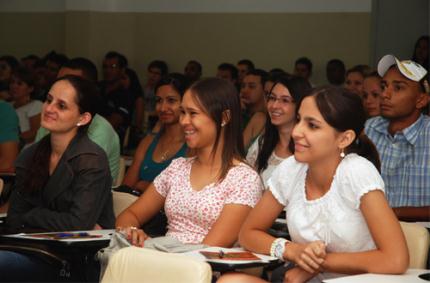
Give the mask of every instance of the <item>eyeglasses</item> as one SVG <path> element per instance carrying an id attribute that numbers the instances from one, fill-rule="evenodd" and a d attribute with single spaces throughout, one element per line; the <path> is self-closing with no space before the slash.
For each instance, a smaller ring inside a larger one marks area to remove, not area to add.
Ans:
<path id="1" fill-rule="evenodd" d="M 288 96 L 284 96 L 278 97 L 272 93 L 269 93 L 266 97 L 266 99 L 267 103 L 272 102 L 270 103 L 274 103 L 278 100 L 281 105 L 286 105 L 294 103 L 294 99 L 293 98 Z"/>
<path id="2" fill-rule="evenodd" d="M 119 68 L 119 65 L 117 64 L 110 64 L 112 65 L 103 64 L 103 69 L 114 69 Z"/>

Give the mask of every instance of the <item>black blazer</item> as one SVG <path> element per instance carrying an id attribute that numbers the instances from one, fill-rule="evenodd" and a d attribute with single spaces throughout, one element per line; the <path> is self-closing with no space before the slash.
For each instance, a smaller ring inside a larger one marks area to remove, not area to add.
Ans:
<path id="1" fill-rule="evenodd" d="M 57 166 L 44 187 L 34 193 L 27 192 L 23 186 L 25 176 L 32 163 L 34 153 L 39 143 L 34 144 L 20 154 L 16 162 L 16 184 L 11 199 L 6 222 L 9 228 L 16 230 L 64 231 L 71 230 L 92 230 L 96 223 L 107 229 L 114 227 L 115 218 L 113 210 L 111 187 L 112 179 L 110 173 L 108 160 L 104 151 L 84 134 L 78 133 L 70 143 L 59 161 Z"/>

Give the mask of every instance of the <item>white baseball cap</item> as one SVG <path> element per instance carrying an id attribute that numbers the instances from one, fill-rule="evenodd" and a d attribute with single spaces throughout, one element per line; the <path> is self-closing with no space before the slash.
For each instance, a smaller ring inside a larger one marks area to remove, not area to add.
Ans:
<path id="1" fill-rule="evenodd" d="M 409 60 L 400 61 L 393 55 L 386 55 L 381 58 L 378 64 L 377 69 L 378 73 L 381 77 L 385 75 L 389 68 L 395 64 L 401 73 L 407 78 L 413 81 L 418 82 L 426 76 L 427 70 L 417 63 L 413 61 Z"/>

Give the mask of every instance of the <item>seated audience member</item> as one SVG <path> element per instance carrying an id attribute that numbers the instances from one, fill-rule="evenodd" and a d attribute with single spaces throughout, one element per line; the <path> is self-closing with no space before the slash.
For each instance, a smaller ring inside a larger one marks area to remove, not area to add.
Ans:
<path id="1" fill-rule="evenodd" d="M 430 221 L 430 118 L 420 112 L 428 105 L 429 95 L 429 84 L 426 78 L 427 71 L 421 66 L 412 61 L 400 61 L 392 55 L 386 55 L 379 61 L 378 72 L 382 77 L 381 116 L 372 119 L 367 122 L 365 132 L 377 147 L 382 162 L 381 173 L 385 183 L 387 198 L 399 219 L 416 221 L 421 220 Z"/>
<path id="2" fill-rule="evenodd" d="M 245 148 L 248 148 L 262 131 L 264 129 L 264 125 L 266 121 L 266 115 L 265 94 L 264 87 L 267 77 L 267 73 L 260 69 L 255 69 L 247 74 L 244 79 L 241 86 L 240 96 L 241 102 L 245 108 L 244 111 L 244 124 L 241 126 L 244 128 L 243 137 Z"/>
<path id="3" fill-rule="evenodd" d="M 190 60 L 187 64 L 184 69 L 184 74 L 187 79 L 189 84 L 191 84 L 200 79 L 202 75 L 202 66 L 199 62 L 194 60 Z"/>
<path id="4" fill-rule="evenodd" d="M 426 69 L 428 72 L 429 70 L 429 59 L 430 61 L 429 54 L 429 37 L 428 35 L 424 35 L 420 37 L 419 37 L 416 42 L 414 48 L 413 57 L 412 55 L 412 60 L 416 62 Z"/>
<path id="5" fill-rule="evenodd" d="M 356 66 L 346 71 L 346 73 L 345 88 L 349 90 L 349 91 L 358 95 L 361 97 L 362 96 L 364 76 L 365 78 L 365 76 L 361 68 L 357 66 Z"/>
<path id="6" fill-rule="evenodd" d="M 67 56 L 63 54 L 54 51 L 49 52 L 44 58 L 45 68 L 45 72 L 44 74 L 47 85 L 50 87 L 56 79 L 59 71 L 61 68 L 68 60 Z"/>
<path id="7" fill-rule="evenodd" d="M 19 142 L 19 122 L 18 117 L 15 111 L 12 106 L 8 103 L 0 100 L 0 111 L 1 115 L 0 124 L 0 173 L 10 173 L 15 172 L 14 167 L 14 162 L 18 154 Z"/>
<path id="8" fill-rule="evenodd" d="M 147 70 L 147 81 L 144 87 L 144 108 L 148 115 L 152 115 L 155 110 L 155 88 L 159 82 L 162 78 L 168 75 L 168 67 L 165 61 L 159 60 L 154 60 L 148 65 Z"/>
<path id="9" fill-rule="evenodd" d="M 210 78 L 197 82 L 186 91 L 181 104 L 181 112 L 180 123 L 185 134 L 186 143 L 190 149 L 194 150 L 195 156 L 190 158 L 180 158 L 173 160 L 169 166 L 148 187 L 143 195 L 117 218 L 116 226 L 125 228 L 133 244 L 141 246 L 148 237 L 144 231 L 131 227 L 139 227 L 164 207 L 168 220 L 168 231 L 166 235 L 188 244 L 203 244 L 222 247 L 230 247 L 236 242 L 240 227 L 251 209 L 260 198 L 262 189 L 260 178 L 256 172 L 243 161 L 243 145 L 240 135 L 240 106 L 238 96 L 232 84 L 218 78 Z"/>
<path id="10" fill-rule="evenodd" d="M 344 89 L 332 87 L 317 88 L 308 96 L 304 98 L 299 106 L 297 123 L 292 134 L 295 146 L 294 155 L 284 161 L 276 168 L 268 182 L 269 189 L 249 215 L 240 231 L 239 242 L 245 248 L 254 252 L 268 254 L 292 263 L 292 267 L 285 273 L 284 282 L 317 282 L 329 278 L 365 272 L 397 274 L 405 272 L 409 264 L 408 249 L 399 223 L 384 197 L 384 183 L 378 172 L 378 158 L 376 150 L 373 145 L 362 133 L 366 117 L 360 98 Z M 285 206 L 291 240 L 275 238 L 266 232 Z M 231 282 L 261 282 L 259 278 L 252 279 L 244 275 L 230 275 Z"/>
<path id="11" fill-rule="evenodd" d="M 345 73 L 346 71 L 344 63 L 339 59 L 332 59 L 327 63 L 326 68 L 326 74 L 327 80 L 331 85 L 336 86 L 343 86 L 343 85 L 345 81 Z"/>
<path id="12" fill-rule="evenodd" d="M 95 112 L 97 101 L 97 86 L 93 83 L 76 76 L 67 76 L 57 80 L 50 89 L 42 113 L 42 126 L 50 131 L 50 135 L 21 152 L 16 163 L 16 185 L 12 194 L 6 222 L 8 228 L 16 232 L 35 231 L 66 231 L 100 229 L 109 229 L 114 227 L 114 218 L 111 189 L 111 179 L 106 155 L 103 150 L 89 139 L 85 132 Z M 2 281 L 25 281 L 58 280 L 59 272 L 50 264 L 38 257 L 23 253 L 1 250 L 0 255 L 0 272 Z"/>
<path id="13" fill-rule="evenodd" d="M 156 111 L 158 116 L 161 129 L 156 135 L 147 135 L 140 143 L 134 156 L 133 162 L 124 178 L 122 189 L 143 193 L 147 188 L 160 173 L 169 166 L 173 159 L 185 156 L 187 152 L 187 148 L 184 138 L 183 129 L 179 123 L 180 109 L 182 97 L 187 87 L 186 78 L 181 74 L 176 73 L 162 79 L 155 88 L 156 96 Z M 166 233 L 166 220 L 164 212 L 161 211 L 142 227 L 150 236 L 160 236 Z"/>
<path id="14" fill-rule="evenodd" d="M 124 75 L 121 80 L 123 85 L 123 89 L 128 90 L 131 94 L 133 98 L 134 103 L 134 107 L 133 114 L 129 136 L 129 141 L 126 148 L 135 148 L 140 140 L 143 136 L 144 105 L 144 101 L 143 90 L 136 72 L 130 68 L 126 68 Z"/>
<path id="15" fill-rule="evenodd" d="M 24 144 L 30 144 L 34 141 L 37 131 L 40 126 L 41 113 L 43 104 L 38 100 L 32 100 L 31 95 L 34 89 L 34 76 L 31 71 L 23 67 L 19 67 L 12 73 L 9 90 L 13 105 L 19 118 L 20 128 L 20 136 Z"/>
<path id="16" fill-rule="evenodd" d="M 311 90 L 311 87 L 307 80 L 299 77 L 288 78 L 284 76 L 278 78 L 270 92 L 266 97 L 267 113 L 266 121 L 264 131 L 256 140 L 249 149 L 247 155 L 247 160 L 249 164 L 253 165 L 262 178 L 265 190 L 267 187 L 267 182 L 273 171 L 281 162 L 294 153 L 294 145 L 291 138 L 291 133 L 296 121 L 296 105 L 298 105 L 305 94 Z"/>
<path id="17" fill-rule="evenodd" d="M 312 76 L 312 71 L 313 65 L 310 59 L 306 57 L 301 57 L 295 61 L 294 74 L 295 75 L 303 78 L 309 82 L 312 85 L 310 81 L 310 77 Z"/>
<path id="18" fill-rule="evenodd" d="M 125 55 L 112 51 L 106 54 L 103 61 L 103 71 L 104 81 L 101 82 L 101 93 L 103 101 L 103 108 L 100 113 L 109 121 L 120 137 L 120 141 L 123 141 L 127 129 L 131 123 L 131 118 L 133 114 L 133 109 L 135 98 L 129 89 L 124 88 L 123 80 L 128 63 Z"/>
<path id="19" fill-rule="evenodd" d="M 251 71 L 255 69 L 254 63 L 251 60 L 247 59 L 243 59 L 239 61 L 238 61 L 237 65 L 238 75 L 238 84 L 241 85 L 245 76 Z"/>
<path id="20" fill-rule="evenodd" d="M 172 74 L 160 80 L 155 89 L 156 95 L 156 110 L 161 126 L 160 132 L 155 135 L 147 135 L 140 143 L 134 156 L 133 162 L 128 170 L 123 182 L 123 184 L 143 193 L 158 175 L 170 164 L 173 159 L 185 156 L 187 150 L 182 127 L 179 123 L 180 109 L 182 97 L 187 87 L 185 76 L 178 74 Z"/>
<path id="21" fill-rule="evenodd" d="M 0 100 L 5 100 L 9 101 L 10 99 L 9 88 L 11 76 L 12 72 L 19 66 L 19 62 L 15 57 L 7 55 L 0 57 Z"/>
<path id="22" fill-rule="evenodd" d="M 104 150 L 108 158 L 111 175 L 114 180 L 117 178 L 119 169 L 120 148 L 119 137 L 109 122 L 99 114 L 95 114 L 92 119 L 88 127 L 87 134 L 90 139 Z M 90 60 L 80 57 L 76 57 L 64 64 L 58 72 L 58 77 L 60 78 L 67 75 L 75 75 L 86 79 L 94 83 L 97 83 L 97 68 Z M 50 132 L 42 126 L 37 132 L 36 141 L 40 140 Z"/>
<path id="23" fill-rule="evenodd" d="M 37 55 L 31 54 L 21 58 L 21 65 L 26 68 L 32 71 L 36 70 L 35 69 L 35 65 L 40 61 L 40 59 Z"/>
<path id="24" fill-rule="evenodd" d="M 381 86 L 381 78 L 376 71 L 365 77 L 363 83 L 363 96 L 362 94 L 363 105 L 366 112 L 368 118 L 374 117 L 380 115 L 380 106 L 382 89 Z"/>
<path id="25" fill-rule="evenodd" d="M 238 86 L 238 70 L 233 64 L 227 63 L 221 63 L 217 68 L 217 72 L 216 77 L 219 78 L 223 79 L 230 82 L 236 87 Z"/>

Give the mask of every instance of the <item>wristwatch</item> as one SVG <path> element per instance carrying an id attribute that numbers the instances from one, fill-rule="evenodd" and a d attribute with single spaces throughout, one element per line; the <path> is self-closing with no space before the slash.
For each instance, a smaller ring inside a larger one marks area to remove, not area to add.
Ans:
<path id="1" fill-rule="evenodd" d="M 272 242 L 270 250 L 270 255 L 279 259 L 280 260 L 284 261 L 284 259 L 283 255 L 285 251 L 286 247 L 286 243 L 289 242 L 289 241 L 283 238 L 277 238 Z"/>

